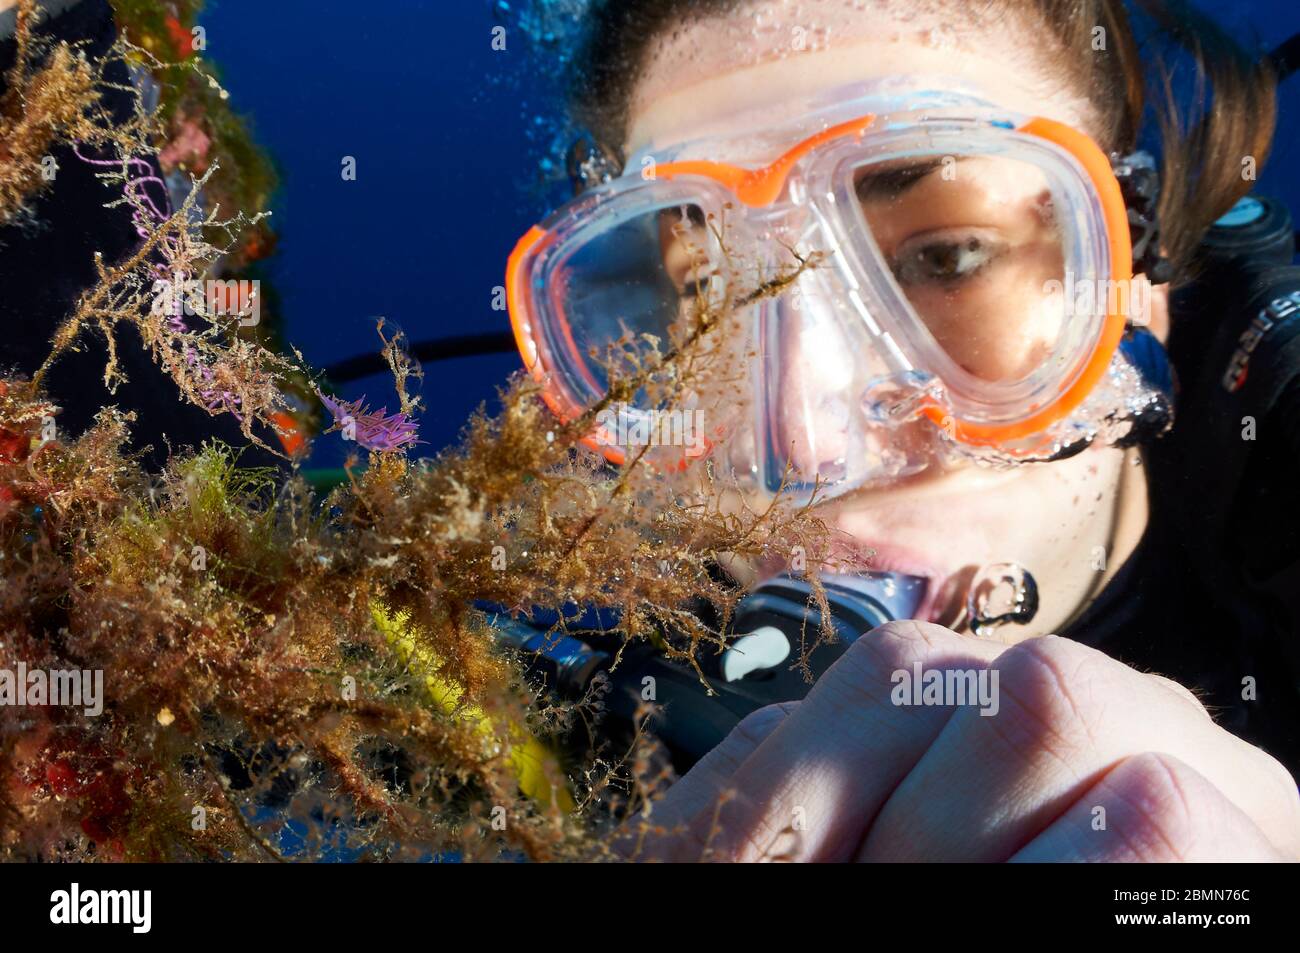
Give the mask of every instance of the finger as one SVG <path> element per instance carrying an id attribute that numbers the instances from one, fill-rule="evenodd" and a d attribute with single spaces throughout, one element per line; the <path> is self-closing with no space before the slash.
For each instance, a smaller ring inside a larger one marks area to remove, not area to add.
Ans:
<path id="1" fill-rule="evenodd" d="M 989 670 L 998 676 L 998 712 L 988 718 L 973 708 L 959 709 L 921 762 L 891 796 L 863 844 L 862 859 L 922 859 L 1002 860 L 1030 841 L 1120 761 L 1143 752 L 1168 753 L 1198 771 L 1253 820 L 1273 843 L 1290 854 L 1300 848 L 1300 800 L 1289 774 L 1270 756 L 1238 739 L 1192 709 L 1189 701 L 1160 682 L 1081 644 L 1055 637 L 1028 640 L 1007 650 Z"/>
<path id="2" fill-rule="evenodd" d="M 614 846 L 627 860 L 698 859 L 703 845 L 690 839 L 689 820 L 719 802 L 719 795 L 740 765 L 782 722 L 800 703 L 786 702 L 766 706 L 752 712 L 740 721 L 721 742 L 701 759 L 659 800 L 651 804 L 647 816 L 630 819 L 621 831 Z"/>
<path id="3" fill-rule="evenodd" d="M 1004 647 L 958 635 L 940 626 L 916 622 L 896 622 L 882 626 L 856 640 L 814 687 L 807 697 L 734 773 L 727 801 L 719 815 L 697 815 L 697 836 L 708 843 L 713 856 L 731 860 L 783 859 L 833 861 L 851 858 L 865 826 L 942 730 L 952 709 L 896 706 L 893 702 L 894 674 L 921 662 L 925 667 L 985 667 Z"/>
<path id="4" fill-rule="evenodd" d="M 767 705 L 749 714 L 729 732 L 724 740 L 697 762 L 655 807 L 653 816 L 656 823 L 670 825 L 693 816 L 701 810 L 716 803 L 719 793 L 727 786 L 740 766 L 779 726 L 798 706 L 798 701 Z"/>
<path id="5" fill-rule="evenodd" d="M 1201 774 L 1172 756 L 1150 753 L 1127 758 L 1095 784 L 1065 814 L 1010 859 L 1019 862 L 1216 862 L 1283 861 L 1256 824 Z"/>
<path id="6" fill-rule="evenodd" d="M 1147 673 L 1146 677 L 1155 683 L 1166 689 L 1178 698 L 1188 704 L 1199 715 L 1212 721 L 1213 719 L 1209 712 L 1199 698 L 1189 689 L 1177 681 L 1155 673 Z"/>

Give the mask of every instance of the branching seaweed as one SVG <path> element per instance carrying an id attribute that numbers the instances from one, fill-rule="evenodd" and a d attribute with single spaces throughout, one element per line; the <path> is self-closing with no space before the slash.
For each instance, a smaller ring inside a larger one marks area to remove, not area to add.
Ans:
<path id="1" fill-rule="evenodd" d="M 369 458 L 349 462 L 349 482 L 321 497 L 297 473 L 240 468 L 236 450 L 213 443 L 174 456 L 161 476 L 150 475 L 126 450 L 131 416 L 105 409 L 88 432 L 66 440 L 50 428 L 59 396 L 43 394 L 45 370 L 87 332 L 110 341 L 106 381 L 120 381 L 116 334 L 128 325 L 184 398 L 214 414 L 234 413 L 252 442 L 282 407 L 281 385 L 301 364 L 242 340 L 198 304 L 196 327 L 177 321 L 176 298 L 157 295 L 156 280 L 200 277 L 221 252 L 228 222 L 194 215 L 193 198 L 171 214 L 160 214 L 132 184 L 137 136 L 104 140 L 118 152 L 112 169 L 143 233 L 138 251 L 120 264 L 101 263 L 97 280 L 55 334 L 49 359 L 32 380 L 0 379 L 0 670 L 102 672 L 102 712 L 58 705 L 0 705 L 0 858 L 175 860 L 216 859 L 602 857 L 610 824 L 641 819 L 673 777 L 653 738 L 639 728 L 627 750 L 611 754 L 600 741 L 604 676 L 581 699 L 565 701 L 523 676 L 523 659 L 496 642 L 483 603 L 514 613 L 558 606 L 557 636 L 575 623 L 564 607 L 598 605 L 614 610 L 623 644 L 645 639 L 700 673 L 703 653 L 723 650 L 740 588 L 716 568 L 720 554 L 757 561 L 807 559 L 816 600 L 826 608 L 816 569 L 835 560 L 834 540 L 812 506 L 751 500 L 701 461 L 684 466 L 680 447 L 640 448 L 614 468 L 590 447 L 602 411 L 635 398 L 659 408 L 689 402 L 723 423 L 709 439 L 722 442 L 749 347 L 742 314 L 759 297 L 780 294 L 817 262 L 791 250 L 791 265 L 776 275 L 749 276 L 729 254 L 724 294 L 699 290 L 667 341 L 626 338 L 606 356 L 608 395 L 563 421 L 540 400 L 543 382 L 520 374 L 504 389 L 499 415 L 474 414 L 457 446 L 429 460 L 408 457 L 419 405 L 409 385 L 419 375 L 397 336 L 380 333 L 400 401 L 398 416 L 371 421 L 392 439 L 357 440 Z M 713 604 L 716 626 L 689 609 L 701 600 Z M 75 139 L 82 128 L 74 123 L 53 129 Z"/>

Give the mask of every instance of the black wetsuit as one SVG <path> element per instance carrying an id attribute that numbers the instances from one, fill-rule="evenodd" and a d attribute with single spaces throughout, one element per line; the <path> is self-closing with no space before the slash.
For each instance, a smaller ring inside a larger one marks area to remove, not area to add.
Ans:
<path id="1" fill-rule="evenodd" d="M 1290 404 L 1265 397 L 1274 376 L 1287 379 L 1291 357 L 1280 359 L 1278 375 L 1256 374 L 1237 399 L 1226 394 L 1220 381 L 1238 340 L 1256 312 L 1248 304 L 1280 278 L 1278 269 L 1207 271 L 1172 296 L 1168 354 L 1178 376 L 1173 431 L 1142 448 L 1149 489 L 1149 523 L 1139 546 L 1109 585 L 1065 634 L 1143 670 L 1158 672 L 1196 689 L 1221 725 L 1273 753 L 1300 779 L 1300 648 L 1295 615 L 1300 606 L 1300 510 L 1295 499 L 1300 480 L 1300 462 Z M 1300 276 L 1283 269 L 1281 287 L 1291 288 Z M 1243 440 L 1242 425 L 1253 419 L 1259 432 Z"/>
<path id="2" fill-rule="evenodd" d="M 1286 647 L 1294 640 L 1288 612 L 1272 595 L 1250 591 L 1228 564 L 1207 579 L 1190 549 L 1197 541 L 1165 516 L 1158 498 L 1170 490 L 1153 482 L 1151 522 L 1138 548 L 1107 587 L 1063 635 L 1095 647 L 1139 669 L 1159 673 L 1195 689 L 1221 726 L 1269 751 L 1300 778 L 1300 712 L 1294 666 Z"/>

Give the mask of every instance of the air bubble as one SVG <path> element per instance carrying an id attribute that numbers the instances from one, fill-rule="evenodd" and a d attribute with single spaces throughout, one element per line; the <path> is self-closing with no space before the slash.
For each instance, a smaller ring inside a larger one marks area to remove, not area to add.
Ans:
<path id="1" fill-rule="evenodd" d="M 999 628 L 1007 624 L 1026 625 L 1036 616 L 1039 606 L 1037 583 L 1027 569 L 1016 563 L 1000 563 L 987 566 L 977 572 L 971 581 L 967 599 L 966 611 L 973 633 L 981 637 L 991 636 Z"/>

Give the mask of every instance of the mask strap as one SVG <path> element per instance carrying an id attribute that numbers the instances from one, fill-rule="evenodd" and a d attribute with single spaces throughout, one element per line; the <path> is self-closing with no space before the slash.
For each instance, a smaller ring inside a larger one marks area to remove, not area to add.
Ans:
<path id="1" fill-rule="evenodd" d="M 1165 348 L 1147 328 L 1130 328 L 1120 345 L 1120 351 L 1139 376 L 1148 395 L 1146 401 L 1139 406 L 1132 406 L 1129 418 L 1131 425 L 1127 434 L 1113 444 L 1118 447 L 1143 446 L 1166 433 L 1173 424 L 1176 389 L 1174 374 Z"/>
<path id="2" fill-rule="evenodd" d="M 1173 276 L 1172 263 L 1160 253 L 1160 233 L 1157 210 L 1160 194 L 1159 176 L 1153 157 L 1145 151 L 1137 151 L 1124 156 L 1115 153 L 1111 155 L 1111 164 L 1127 209 L 1133 248 L 1133 273 L 1145 274 L 1153 286 L 1169 282 Z"/>

